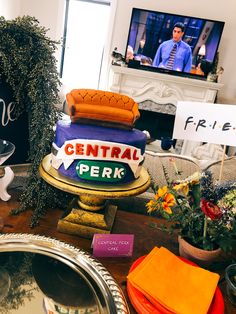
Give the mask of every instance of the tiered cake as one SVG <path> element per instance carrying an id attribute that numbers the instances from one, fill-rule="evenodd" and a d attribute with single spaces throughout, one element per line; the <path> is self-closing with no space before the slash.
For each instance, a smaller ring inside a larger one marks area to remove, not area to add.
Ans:
<path id="1" fill-rule="evenodd" d="M 89 90 L 80 89 L 72 90 L 67 96 L 67 102 L 71 119 L 65 120 L 60 120 L 57 124 L 55 138 L 52 147 L 52 167 L 56 169 L 60 175 L 77 182 L 86 182 L 100 184 L 120 184 L 134 182 L 139 176 L 144 158 L 146 139 L 146 135 L 141 131 L 134 128 L 134 123 L 139 117 L 138 105 L 129 97 L 111 92 L 95 90 Z"/>

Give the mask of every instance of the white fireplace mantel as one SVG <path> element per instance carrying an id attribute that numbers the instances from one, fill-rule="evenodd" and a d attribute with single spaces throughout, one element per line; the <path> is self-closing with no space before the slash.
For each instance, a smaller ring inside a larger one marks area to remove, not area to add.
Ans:
<path id="1" fill-rule="evenodd" d="M 175 115 L 177 101 L 193 101 L 214 103 L 216 98 L 217 93 L 224 85 L 220 83 L 211 82 L 204 80 L 189 78 L 142 70 L 112 65 L 110 71 L 108 89 L 112 91 L 130 96 L 139 104 L 139 109 L 165 113 Z M 184 141 L 181 153 L 186 155 L 190 155 L 193 148 L 200 144 L 196 142 Z"/>
<path id="2" fill-rule="evenodd" d="M 148 100 L 158 104 L 172 104 L 176 106 L 177 101 L 194 101 L 214 103 L 217 93 L 224 85 L 220 83 L 210 82 L 203 80 L 189 78 L 154 72 L 118 66 L 111 66 L 109 80 L 109 84 L 108 88 L 112 91 L 128 95 L 134 99 L 138 104 Z"/>

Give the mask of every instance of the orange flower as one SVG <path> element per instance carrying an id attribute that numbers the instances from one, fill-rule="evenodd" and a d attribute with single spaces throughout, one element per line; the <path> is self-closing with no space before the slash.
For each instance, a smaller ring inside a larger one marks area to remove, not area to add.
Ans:
<path id="1" fill-rule="evenodd" d="M 172 214 L 171 206 L 172 208 L 176 203 L 175 197 L 172 195 L 174 194 L 168 193 L 165 196 L 165 201 L 163 202 L 162 203 L 163 210 L 169 214 Z"/>
<path id="2" fill-rule="evenodd" d="M 170 205 L 168 206 L 173 206 L 177 203 L 176 202 L 174 195 L 170 193 L 167 193 L 165 196 L 165 198 L 166 202 Z"/>
<path id="3" fill-rule="evenodd" d="M 154 204 L 154 200 L 150 200 L 146 205 L 148 208 L 148 209 L 152 207 Z"/>
<path id="4" fill-rule="evenodd" d="M 163 202 L 162 204 L 163 210 L 169 214 L 172 214 L 172 211 L 168 204 L 169 203 Z"/>
<path id="5" fill-rule="evenodd" d="M 171 207 L 175 205 L 176 203 L 176 201 L 174 195 L 170 193 L 168 193 L 168 189 L 167 186 L 162 187 L 164 188 L 159 188 L 155 196 L 154 200 L 150 200 L 147 204 L 148 211 L 149 213 L 154 211 L 163 210 L 169 214 L 173 214 L 172 213 Z"/>
<path id="6" fill-rule="evenodd" d="M 163 188 L 159 188 L 155 196 L 156 201 L 157 200 L 162 197 L 167 193 L 167 186 L 163 186 Z"/>
<path id="7" fill-rule="evenodd" d="M 150 200 L 146 205 L 148 209 L 148 213 L 152 212 L 158 209 L 156 207 L 155 205 L 155 201 L 154 200 Z"/>
<path id="8" fill-rule="evenodd" d="M 187 182 L 182 182 L 184 183 L 179 183 L 172 188 L 177 191 L 182 191 L 184 194 L 185 195 L 187 196 L 189 193 L 189 183 Z"/>

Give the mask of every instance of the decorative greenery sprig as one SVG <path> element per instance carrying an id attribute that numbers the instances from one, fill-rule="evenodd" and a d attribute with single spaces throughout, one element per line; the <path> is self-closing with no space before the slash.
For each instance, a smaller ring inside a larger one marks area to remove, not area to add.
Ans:
<path id="1" fill-rule="evenodd" d="M 55 106 L 59 101 L 58 92 L 59 94 L 60 81 L 57 69 L 55 54 L 58 43 L 46 36 L 47 29 L 39 25 L 39 23 L 35 18 L 28 16 L 24 16 L 11 20 L 7 20 L 3 17 L 0 17 L 0 78 L 5 80 L 11 88 L 13 93 L 13 97 L 16 104 L 16 115 L 18 116 L 26 111 L 28 115 L 29 138 L 30 142 L 29 161 L 32 165 L 30 170 L 28 183 L 20 199 L 21 203 L 20 208 L 14 209 L 12 213 L 17 214 L 29 208 L 33 208 L 33 213 L 31 222 L 31 226 L 35 226 L 38 223 L 38 219 L 44 215 L 47 208 L 57 205 L 60 200 L 66 197 L 65 194 L 57 190 L 50 186 L 39 177 L 38 169 L 43 157 L 49 153 L 51 149 L 51 144 L 54 136 L 54 132 L 53 128 L 60 117 L 60 112 Z"/>
<path id="2" fill-rule="evenodd" d="M 6 296 L 3 299 L 2 294 L 2 288 L 1 291 L 1 296 L 0 309 L 0 313 L 5 314 L 10 314 L 14 310 L 16 311 L 28 301 L 34 298 L 34 292 L 38 290 L 38 289 L 35 285 L 34 277 L 33 277 L 31 269 L 32 260 L 35 254 L 31 253 L 17 252 L 13 252 L 10 254 L 6 253 L 1 255 L 0 259 L 1 267 L 1 272 L 9 275 L 10 283 Z"/>

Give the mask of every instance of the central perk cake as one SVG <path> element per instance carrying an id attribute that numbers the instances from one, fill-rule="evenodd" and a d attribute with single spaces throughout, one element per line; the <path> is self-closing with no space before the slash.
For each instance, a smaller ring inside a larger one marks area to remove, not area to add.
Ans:
<path id="1" fill-rule="evenodd" d="M 87 124 L 88 120 L 86 118 L 86 123 L 81 122 L 81 114 L 79 121 L 69 119 L 61 120 L 57 123 L 55 138 L 52 147 L 52 167 L 57 170 L 59 174 L 67 178 L 76 182 L 85 182 L 93 184 L 119 184 L 130 183 L 139 178 L 144 158 L 146 139 L 146 135 L 141 131 L 134 128 L 120 128 L 117 120 L 114 125 L 105 126 L 95 125 L 94 119 L 92 124 Z M 114 93 L 106 92 L 106 95 Z"/>
<path id="2" fill-rule="evenodd" d="M 141 131 L 135 129 L 129 130 L 115 129 L 99 126 L 73 123 L 69 120 L 62 120 L 57 123 L 55 139 L 52 148 L 52 166 L 62 175 L 70 179 L 77 181 L 99 183 L 111 183 L 116 184 L 132 182 L 139 177 L 143 161 L 146 141 L 146 135 Z"/>

